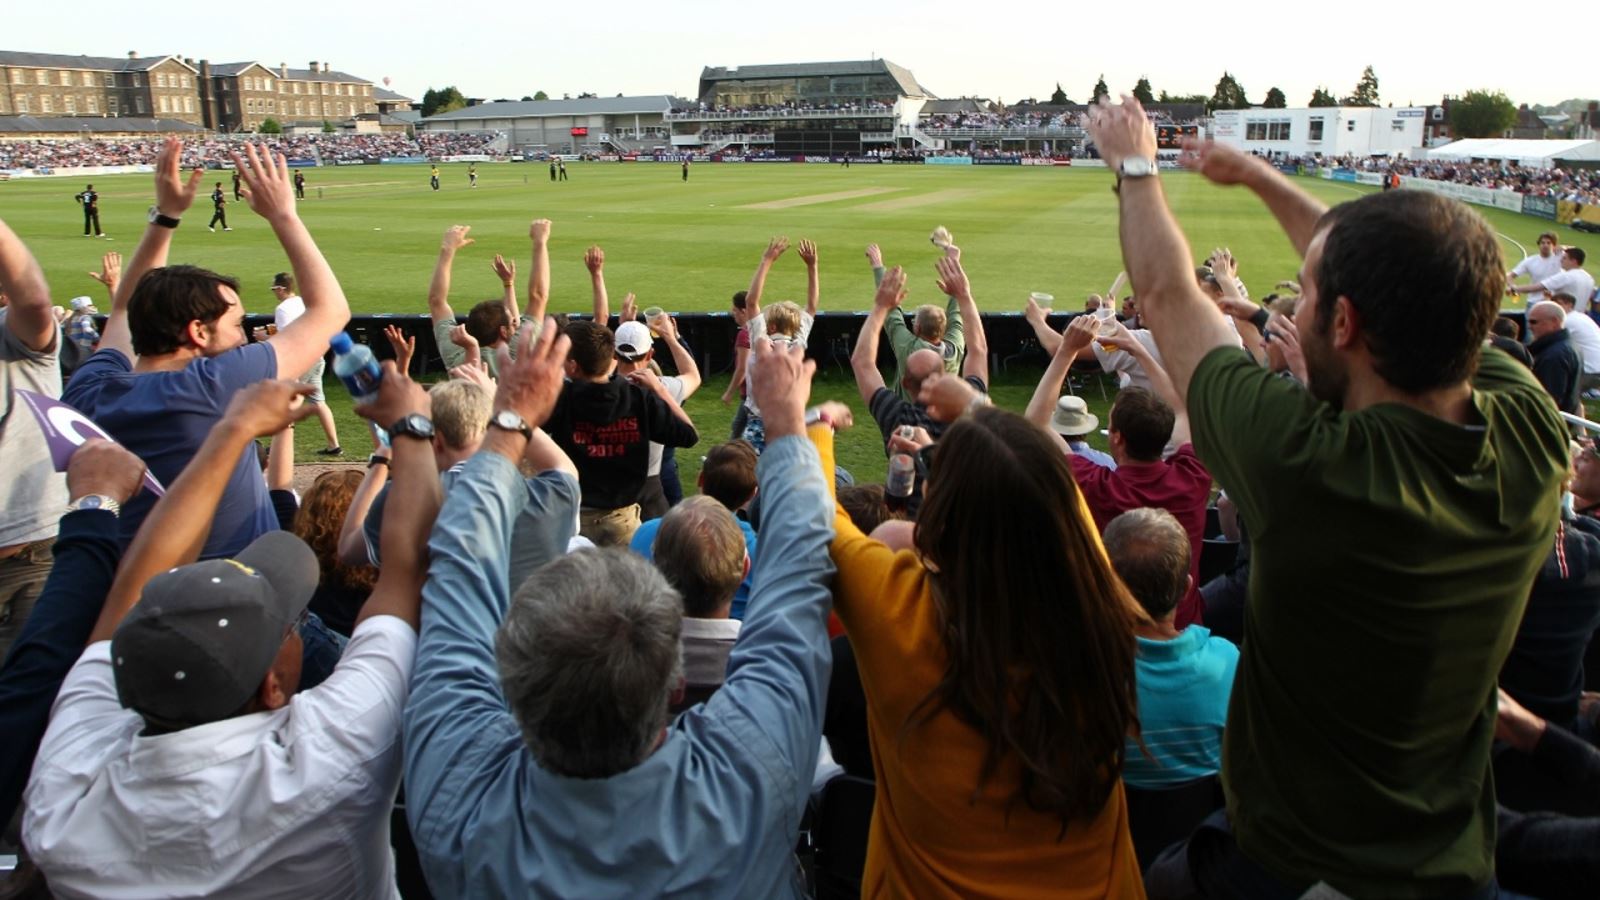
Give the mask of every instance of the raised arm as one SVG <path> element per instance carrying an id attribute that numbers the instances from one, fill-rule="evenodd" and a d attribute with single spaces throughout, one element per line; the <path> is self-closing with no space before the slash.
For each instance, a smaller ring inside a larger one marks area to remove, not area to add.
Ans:
<path id="1" fill-rule="evenodd" d="M 820 286 L 817 249 L 815 243 L 807 239 L 802 239 L 799 244 L 797 252 L 807 268 L 807 300 L 805 310 L 810 316 L 815 317 L 818 311 L 820 299 Z"/>
<path id="2" fill-rule="evenodd" d="M 989 379 L 988 350 L 986 332 L 976 306 L 969 279 L 962 266 L 958 255 L 947 255 L 937 260 L 936 269 L 939 274 L 939 289 L 947 295 L 954 310 L 949 315 L 948 339 L 952 340 L 958 348 L 964 345 L 965 353 L 962 369 L 963 377 L 975 377 L 987 384 Z"/>
<path id="3" fill-rule="evenodd" d="M 767 276 L 773 263 L 787 250 L 789 243 L 786 236 L 778 236 L 771 239 L 752 278 L 746 297 L 746 309 L 751 319 L 761 314 L 760 302 Z"/>
<path id="4" fill-rule="evenodd" d="M 905 295 L 905 272 L 898 266 L 885 273 L 878 287 L 873 304 L 859 334 L 851 356 L 851 364 L 860 396 L 868 405 L 878 390 L 886 387 L 882 374 L 877 366 L 879 334 L 887 318 L 900 315 L 899 306 Z"/>
<path id="5" fill-rule="evenodd" d="M 1055 351 L 1025 411 L 1025 418 L 1042 429 L 1049 430 L 1049 423 L 1061 395 L 1061 390 L 1071 366 L 1079 351 L 1093 341 L 1097 327 L 1093 316 L 1084 315 L 1073 318 L 1064 333 L 1058 336 Z"/>
<path id="6" fill-rule="evenodd" d="M 115 303 L 116 295 L 121 282 L 122 260 L 121 253 L 114 251 L 110 251 L 102 255 L 102 269 L 98 272 L 88 272 L 91 278 L 105 286 L 108 294 L 108 306 Z"/>
<path id="7" fill-rule="evenodd" d="M 667 345 L 677 371 L 677 377 L 682 381 L 684 388 L 683 400 L 686 400 L 696 392 L 702 383 L 702 377 L 698 366 L 688 348 L 681 342 L 675 319 L 664 313 L 647 323 L 658 333 Z"/>
<path id="8" fill-rule="evenodd" d="M 454 225 L 447 228 L 441 240 L 439 253 L 429 286 L 427 299 L 430 317 L 435 324 L 448 319 L 454 325 L 454 312 L 448 300 L 451 284 L 453 263 L 459 250 L 475 242 L 468 235 L 472 226 Z"/>
<path id="9" fill-rule="evenodd" d="M 1023 313 L 1025 320 L 1033 331 L 1042 348 L 1047 354 L 1054 356 L 1061 340 L 1061 335 L 1053 331 L 1048 324 L 1047 317 L 1052 309 L 1045 307 L 1040 307 L 1030 294 L 1027 300 Z"/>
<path id="10" fill-rule="evenodd" d="M 1185 395 L 1192 375 L 1202 358 L 1216 347 L 1234 344 L 1234 335 L 1215 304 L 1201 292 L 1194 279 L 1190 247 L 1166 205 L 1160 178 L 1153 175 L 1120 180 L 1120 232 L 1123 255 L 1132 283 L 1140 298 L 1141 318 L 1147 319 L 1180 397 Z M 1156 158 L 1155 131 L 1137 100 L 1127 96 L 1119 106 L 1104 102 L 1091 109 L 1089 130 L 1108 167 L 1117 171 L 1126 158 Z"/>
<path id="11" fill-rule="evenodd" d="M 535 219 L 530 224 L 530 231 L 532 266 L 528 287 L 528 303 L 523 315 L 542 324 L 546 313 L 549 298 L 550 278 L 548 243 L 552 222 L 547 219 Z M 518 318 L 514 313 L 510 320 L 516 328 Z"/>
<path id="12" fill-rule="evenodd" d="M 592 294 L 592 300 L 594 321 L 599 324 L 609 326 L 610 313 L 608 295 L 603 270 L 605 256 L 603 248 L 594 244 L 585 251 L 584 262 L 590 274 Z"/>
<path id="13" fill-rule="evenodd" d="M 7 326 L 26 347 L 37 352 L 47 352 L 55 342 L 57 325 L 51 305 L 50 290 L 42 270 L 27 247 L 4 221 L 0 221 L 0 290 L 8 299 Z"/>
<path id="14" fill-rule="evenodd" d="M 501 254 L 496 254 L 491 265 L 493 272 L 502 285 L 502 304 L 506 311 L 509 322 L 513 323 L 513 327 L 519 322 L 520 316 L 515 281 L 516 269 L 514 261 L 508 261 Z"/>
<path id="15" fill-rule="evenodd" d="M 1140 341 L 1120 322 L 1115 322 L 1115 331 L 1111 341 L 1130 354 L 1144 371 L 1151 384 L 1153 392 L 1173 409 L 1176 416 L 1172 440 L 1176 446 L 1190 441 L 1190 427 L 1185 405 L 1166 370 Z"/>
<path id="16" fill-rule="evenodd" d="M 628 381 L 645 389 L 664 404 L 668 411 L 672 421 L 663 422 L 668 427 L 670 434 L 660 435 L 651 435 L 651 440 L 670 447 L 691 446 L 698 442 L 698 434 L 692 420 L 660 380 L 649 368 L 642 368 L 626 375 Z"/>
<path id="17" fill-rule="evenodd" d="M 364 526 L 372 506 L 389 479 L 389 470 L 392 459 L 391 448 L 375 448 L 364 477 L 353 496 L 339 534 L 337 551 L 340 561 L 348 566 L 372 565 L 372 559 L 367 546 Z"/>
<path id="18" fill-rule="evenodd" d="M 293 491 L 295 462 L 294 441 L 295 437 L 293 427 L 291 426 L 272 436 L 268 452 L 268 461 L 265 476 L 268 489 L 274 491 Z"/>
<path id="19" fill-rule="evenodd" d="M 286 255 L 304 300 L 305 312 L 267 341 L 276 354 L 279 372 L 293 378 L 306 373 L 327 351 L 331 337 L 342 330 L 350 319 L 350 309 L 342 287 L 296 211 L 294 187 L 284 157 L 246 143 L 244 157 L 232 154 L 236 166 L 241 167 L 245 198 L 251 209 L 269 223 Z"/>
<path id="20" fill-rule="evenodd" d="M 241 454 L 255 438 L 276 434 L 314 411 L 313 405 L 295 401 L 312 392 L 312 387 L 291 381 L 263 381 L 237 392 L 221 420 L 213 427 L 191 461 L 150 512 L 127 550 L 89 642 L 109 639 L 128 612 L 137 603 L 147 581 L 160 572 L 196 561 L 210 531 L 215 511 Z"/>
<path id="21" fill-rule="evenodd" d="M 380 541 L 381 566 L 375 587 L 357 615 L 355 624 L 378 615 L 392 615 L 418 628 L 422 585 L 427 569 L 426 543 L 439 509 L 442 493 L 431 442 L 411 437 L 395 437 L 391 462 L 396 477 L 385 503 Z M 357 406 L 357 413 L 384 428 L 410 414 L 431 415 L 431 406 L 428 393 L 391 362 L 386 362 L 376 397 Z"/>
<path id="22" fill-rule="evenodd" d="M 127 318 L 127 304 L 142 277 L 153 268 L 165 267 L 174 229 L 150 222 L 122 276 L 101 335 L 100 348 L 119 350 L 131 360 L 134 356 Z M 166 140 L 158 156 L 154 181 L 157 212 L 170 219 L 180 219 L 193 203 L 204 171 L 199 168 L 193 170 L 187 180 L 183 178 L 180 165 L 182 150 L 181 141 L 174 137 Z"/>

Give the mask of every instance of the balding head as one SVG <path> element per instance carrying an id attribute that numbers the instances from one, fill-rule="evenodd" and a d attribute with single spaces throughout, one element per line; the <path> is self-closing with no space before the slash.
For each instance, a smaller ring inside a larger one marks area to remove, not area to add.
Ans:
<path id="1" fill-rule="evenodd" d="M 1559 331 L 1564 327 L 1566 311 L 1559 304 L 1549 301 L 1541 301 L 1530 307 L 1527 316 L 1529 330 L 1535 339 L 1541 338 Z"/>
<path id="2" fill-rule="evenodd" d="M 726 618 L 738 587 L 746 573 L 747 553 L 743 533 L 730 510 L 712 497 L 699 495 L 686 499 L 663 516 L 652 550 L 652 557 L 657 567 L 682 597 L 684 615 L 694 618 Z"/>
<path id="3" fill-rule="evenodd" d="M 915 351 L 907 356 L 903 384 L 909 397 L 916 398 L 924 381 L 937 376 L 943 372 L 943 360 L 936 351 L 926 348 Z"/>

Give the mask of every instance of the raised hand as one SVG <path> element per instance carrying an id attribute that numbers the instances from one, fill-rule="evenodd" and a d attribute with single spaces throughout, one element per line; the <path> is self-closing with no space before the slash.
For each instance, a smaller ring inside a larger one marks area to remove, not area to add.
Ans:
<path id="1" fill-rule="evenodd" d="M 495 389 L 495 382 L 486 369 L 482 364 L 469 363 L 449 368 L 449 374 L 452 379 L 472 382 L 484 387 L 492 394 Z"/>
<path id="2" fill-rule="evenodd" d="M 1062 335 L 1063 339 L 1057 350 L 1058 355 L 1074 356 L 1093 342 L 1097 334 L 1100 322 L 1097 317 L 1090 315 L 1078 315 L 1071 320 Z"/>
<path id="3" fill-rule="evenodd" d="M 1302 385 L 1309 385 L 1309 372 L 1299 340 L 1297 327 L 1293 320 L 1280 314 L 1274 313 L 1268 318 L 1267 333 L 1274 342 L 1278 343 L 1291 372 Z"/>
<path id="4" fill-rule="evenodd" d="M 1107 98 L 1100 98 L 1096 104 L 1090 106 L 1087 115 L 1087 129 L 1094 144 L 1107 166 L 1115 170 L 1127 158 L 1141 158 L 1155 159 L 1157 154 L 1155 129 L 1138 100 L 1124 94 L 1121 103 L 1114 104 Z"/>
<path id="5" fill-rule="evenodd" d="M 836 400 L 829 400 L 817 405 L 815 409 L 824 414 L 827 418 L 835 431 L 842 431 L 853 427 L 853 412 L 847 404 Z"/>
<path id="6" fill-rule="evenodd" d="M 66 479 L 69 496 L 75 498 L 96 494 L 110 497 L 120 504 L 125 503 L 139 491 L 146 466 L 140 458 L 119 444 L 99 438 L 91 438 L 74 451 L 68 464 Z"/>
<path id="7" fill-rule="evenodd" d="M 1225 277 L 1231 280 L 1236 278 L 1238 269 L 1236 260 L 1232 257 L 1231 250 L 1224 248 L 1216 248 L 1208 259 L 1207 263 L 1212 269 L 1219 282 Z"/>
<path id="8" fill-rule="evenodd" d="M 377 392 L 364 397 L 355 405 L 354 412 L 381 427 L 387 428 L 404 417 L 414 413 L 426 416 L 431 415 L 431 399 L 426 389 L 412 379 L 392 361 L 384 361 L 382 365 L 382 375 Z"/>
<path id="9" fill-rule="evenodd" d="M 764 337 L 756 340 L 751 348 L 751 394 L 762 413 L 765 430 L 769 442 L 778 437 L 803 434 L 804 429 L 804 413 L 816 367 L 815 362 L 804 358 L 804 348 L 798 344 L 786 344 L 780 347 Z"/>
<path id="10" fill-rule="evenodd" d="M 492 266 L 493 271 L 503 286 L 511 286 L 514 282 L 516 270 L 514 261 L 507 261 L 501 254 L 495 254 Z"/>
<path id="11" fill-rule="evenodd" d="M 277 434 L 315 411 L 315 406 L 304 402 L 304 398 L 314 391 L 313 386 L 285 380 L 264 380 L 256 383 L 236 393 L 223 415 L 223 423 L 242 429 L 252 437 L 264 437 Z"/>
<path id="12" fill-rule="evenodd" d="M 905 287 L 906 277 L 902 267 L 896 266 L 887 271 L 877 290 L 874 300 L 875 307 L 890 309 L 895 309 L 899 307 L 906 295 Z"/>
<path id="13" fill-rule="evenodd" d="M 659 379 L 647 366 L 634 371 L 625 376 L 628 381 L 659 395 L 664 394 L 664 386 Z"/>
<path id="14" fill-rule="evenodd" d="M 1025 319 L 1031 322 L 1044 320 L 1052 310 L 1052 308 L 1040 306 L 1031 293 L 1027 298 L 1023 312 Z"/>
<path id="15" fill-rule="evenodd" d="M 789 242 L 787 236 L 776 236 L 771 239 L 763 254 L 763 258 L 769 262 L 775 261 L 779 257 L 789 248 Z"/>
<path id="16" fill-rule="evenodd" d="M 637 317 L 637 310 L 635 294 L 629 291 L 625 296 L 619 312 L 619 322 L 626 322 L 635 321 Z"/>
<path id="17" fill-rule="evenodd" d="M 925 380 L 919 396 L 919 401 L 927 410 L 930 417 L 939 422 L 951 422 L 958 418 L 982 395 L 960 376 L 946 373 L 934 378 Z"/>
<path id="18" fill-rule="evenodd" d="M 548 241 L 551 232 L 552 224 L 551 220 L 541 218 L 530 221 L 529 235 L 533 242 L 538 243 L 544 243 Z"/>
<path id="19" fill-rule="evenodd" d="M 525 330 L 519 341 L 518 353 L 513 361 L 506 346 L 499 348 L 499 378 L 493 407 L 497 411 L 510 410 L 517 413 L 531 426 L 540 427 L 548 418 L 562 390 L 565 373 L 564 365 L 571 345 L 570 339 L 557 328 L 554 319 L 547 318 L 535 341 L 531 329 Z"/>
<path id="20" fill-rule="evenodd" d="M 452 225 L 445 231 L 441 241 L 441 250 L 452 254 L 476 241 L 468 236 L 472 226 L 466 225 Z"/>
<path id="21" fill-rule="evenodd" d="M 920 426 L 912 427 L 911 437 L 906 437 L 897 432 L 890 437 L 887 443 L 888 450 L 892 453 L 897 452 L 914 454 L 934 442 L 927 429 Z"/>
<path id="22" fill-rule="evenodd" d="M 970 296 L 970 283 L 958 257 L 946 255 L 936 260 L 935 267 L 939 275 L 938 289 L 948 296 L 961 298 Z"/>
<path id="23" fill-rule="evenodd" d="M 204 172 L 203 168 L 196 167 L 185 182 L 181 174 L 182 143 L 177 137 L 169 137 L 165 141 L 156 161 L 155 187 L 157 209 L 165 215 L 178 218 L 191 206 L 196 196 Z"/>
<path id="24" fill-rule="evenodd" d="M 114 297 L 120 282 L 122 259 L 121 254 L 114 250 L 103 255 L 102 260 L 102 268 L 100 272 L 89 272 L 90 277 L 102 284 L 107 288 L 109 294 Z"/>
<path id="25" fill-rule="evenodd" d="M 605 254 L 602 248 L 598 245 L 592 245 L 585 251 L 584 258 L 584 264 L 592 275 L 600 273 L 603 269 Z"/>
<path id="26" fill-rule="evenodd" d="M 799 244 L 797 252 L 804 263 L 809 267 L 814 267 L 817 263 L 817 248 L 814 242 L 807 239 L 802 239 Z"/>
<path id="27" fill-rule="evenodd" d="M 394 325 L 388 325 L 384 330 L 385 335 L 394 351 L 396 366 L 401 372 L 409 372 L 409 367 L 415 351 L 415 336 L 407 337 L 401 329 Z"/>
<path id="28" fill-rule="evenodd" d="M 294 189 L 285 158 L 262 147 L 246 142 L 243 157 L 238 152 L 230 154 L 244 184 L 242 191 L 249 208 L 270 223 L 292 219 L 296 216 Z"/>
<path id="29" fill-rule="evenodd" d="M 1199 173 L 1212 182 L 1223 185 L 1233 185 L 1242 183 L 1259 167 L 1266 164 L 1261 159 L 1234 148 L 1210 140 L 1191 137 L 1183 140 L 1179 163 L 1185 168 Z"/>
<path id="30" fill-rule="evenodd" d="M 664 312 L 650 319 L 645 323 L 664 339 L 671 341 L 677 341 L 678 331 L 675 320 L 671 315 Z"/>
<path id="31" fill-rule="evenodd" d="M 881 251 L 879 247 L 876 243 L 869 243 L 865 250 L 865 254 L 872 268 L 881 268 L 883 264 Z"/>

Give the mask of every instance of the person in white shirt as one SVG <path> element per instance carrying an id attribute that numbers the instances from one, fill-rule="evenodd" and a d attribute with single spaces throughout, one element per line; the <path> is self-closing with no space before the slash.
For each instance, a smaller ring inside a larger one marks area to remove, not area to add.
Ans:
<path id="1" fill-rule="evenodd" d="M 1558 237 L 1555 233 L 1546 231 L 1538 236 L 1538 253 L 1526 257 L 1507 273 L 1508 288 L 1514 285 L 1519 277 L 1527 276 L 1531 284 L 1537 284 L 1561 272 L 1561 248 Z M 1536 302 L 1538 298 L 1530 296 L 1529 303 Z"/>
<path id="2" fill-rule="evenodd" d="M 1569 332 L 1571 342 L 1579 354 L 1582 366 L 1582 375 L 1580 379 L 1580 389 L 1586 392 L 1594 391 L 1600 398 L 1600 326 L 1588 315 L 1573 313 L 1576 301 L 1572 294 L 1559 292 L 1553 295 L 1553 300 L 1565 309 L 1564 327 Z"/>
<path id="3" fill-rule="evenodd" d="M 623 321 L 615 331 L 616 375 L 626 378 L 640 371 L 653 374 L 649 368 L 654 357 L 653 332 L 659 335 L 666 343 L 679 375 L 673 376 L 661 375 L 655 379 L 679 406 L 698 390 L 702 380 L 698 367 L 688 349 L 679 340 L 675 319 L 663 312 L 655 317 L 647 324 L 632 320 Z M 651 441 L 649 445 L 647 476 L 644 492 L 640 499 L 642 519 L 652 519 L 665 515 L 669 507 L 662 476 L 665 448 L 659 443 Z"/>
<path id="4" fill-rule="evenodd" d="M 326 402 L 322 389 L 326 358 L 319 358 L 311 370 L 298 380 L 312 387 L 312 392 L 305 401 L 315 406 L 316 414 L 327 439 L 327 446 L 318 454 L 329 456 L 341 455 L 342 449 L 339 441 L 335 420 Z M 279 301 L 274 311 L 274 326 L 279 332 L 306 311 L 303 299 L 295 293 L 295 283 L 292 273 L 280 272 L 275 275 L 271 289 L 274 295 Z"/>
<path id="5" fill-rule="evenodd" d="M 1536 294 L 1541 293 L 1551 295 L 1564 292 L 1575 297 L 1577 313 L 1588 313 L 1596 287 L 1595 279 L 1582 268 L 1587 258 L 1583 248 L 1573 246 L 1565 249 L 1560 259 L 1561 271 L 1531 285 L 1519 285 L 1509 288 L 1514 293 Z"/>
<path id="6" fill-rule="evenodd" d="M 308 389 L 289 381 L 265 381 L 240 392 L 187 468 L 153 509 L 125 556 L 86 648 L 61 687 L 25 793 L 24 841 L 56 897 L 397 898 L 395 867 L 389 844 L 389 818 L 401 776 L 400 724 L 410 682 L 429 532 L 442 499 L 429 442 L 428 394 L 387 363 L 379 395 L 360 411 L 377 421 L 413 426 L 392 429 L 396 481 L 404 486 L 387 504 L 381 574 L 336 669 L 321 685 L 298 694 L 303 643 L 298 629 L 318 580 L 318 561 L 309 547 L 288 532 L 267 532 L 232 559 L 195 562 L 236 458 L 255 437 L 279 433 L 309 412 L 297 401 Z"/>

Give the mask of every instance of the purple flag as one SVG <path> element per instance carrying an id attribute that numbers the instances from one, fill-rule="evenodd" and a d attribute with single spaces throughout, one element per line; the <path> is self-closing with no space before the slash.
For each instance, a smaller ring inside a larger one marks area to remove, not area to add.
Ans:
<path id="1" fill-rule="evenodd" d="M 55 471 L 66 472 L 71 457 L 77 448 L 93 437 L 115 442 L 106 432 L 75 408 L 44 395 L 19 388 L 14 391 L 30 408 L 45 435 Z M 143 476 L 143 485 L 156 496 L 164 495 L 164 486 L 146 469 Z"/>

